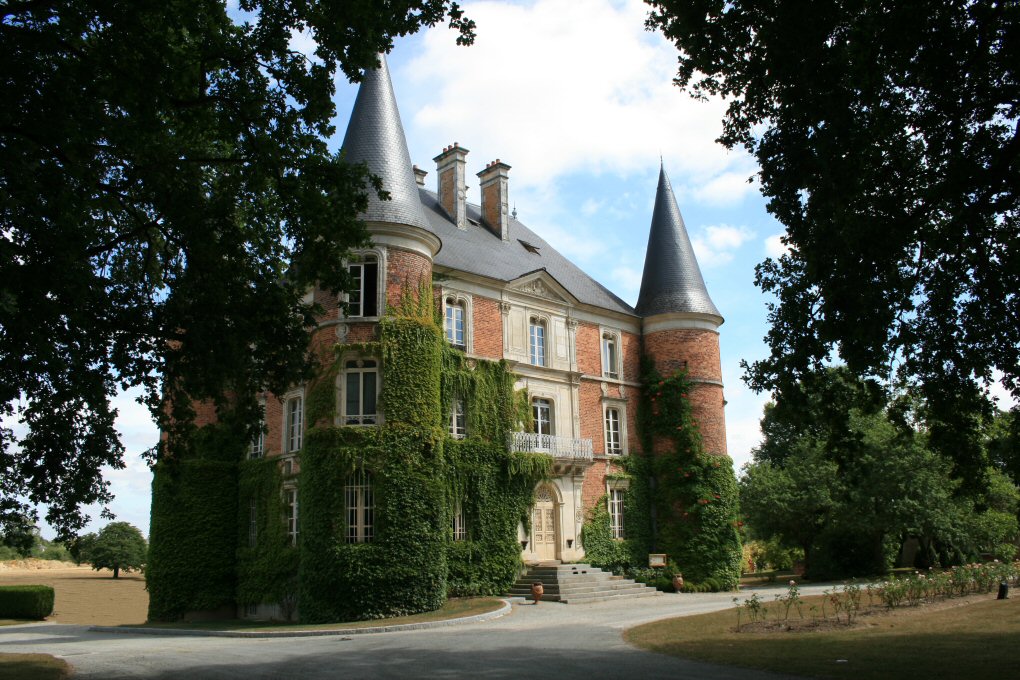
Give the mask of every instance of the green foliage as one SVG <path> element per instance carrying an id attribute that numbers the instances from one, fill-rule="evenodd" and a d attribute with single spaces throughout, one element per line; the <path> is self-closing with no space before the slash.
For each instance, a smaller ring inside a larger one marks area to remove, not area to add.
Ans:
<path id="1" fill-rule="evenodd" d="M 226 407 L 225 394 L 241 395 L 248 428 L 257 422 L 254 394 L 265 387 L 276 393 L 304 377 L 311 308 L 300 301 L 309 283 L 334 291 L 347 289 L 347 268 L 337 266 L 349 249 L 366 243 L 365 227 L 357 218 L 377 182 L 367 181 L 365 166 L 348 165 L 326 142 L 333 131 L 335 77 L 357 78 L 391 47 L 393 38 L 448 20 L 462 43 L 473 39 L 473 25 L 450 0 L 414 0 L 390 7 L 371 0 L 350 0 L 332 12 L 313 4 L 243 3 L 259 20 L 240 24 L 228 15 L 227 3 L 193 1 L 131 5 L 98 0 L 86 3 L 4 3 L 0 80 L 6 105 L 0 125 L 3 254 L 0 263 L 0 417 L 21 416 L 29 433 L 16 442 L 9 432 L 0 438 L 0 469 L 24 473 L 0 478 L 0 507 L 6 513 L 28 512 L 26 498 L 48 504 L 47 519 L 65 540 L 86 525 L 80 505 L 111 500 L 102 466 L 123 467 L 123 454 L 110 401 L 122 386 L 142 386 L 153 417 L 160 420 L 170 447 L 187 442 L 192 399 L 210 399 Z M 314 59 L 290 48 L 289 38 L 296 30 L 316 41 Z"/>
<path id="2" fill-rule="evenodd" d="M 13 586 L 0 586 L 0 618 L 19 619 L 32 619 L 41 620 L 52 614 L 54 605 L 54 591 L 52 587 L 43 585 L 15 585 Z"/>
<path id="3" fill-rule="evenodd" d="M 637 561 L 632 556 L 631 543 L 612 537 L 611 519 L 607 506 L 607 497 L 603 496 L 590 511 L 582 529 L 582 542 L 585 552 L 585 560 L 596 567 L 613 571 L 615 573 L 621 573 Z M 625 522 L 627 517 L 626 506 L 624 512 Z"/>
<path id="4" fill-rule="evenodd" d="M 1012 557 L 1011 543 L 1017 538 L 1015 485 L 1001 473 L 987 468 L 965 488 L 952 478 L 951 462 L 927 446 L 928 439 L 904 413 L 901 401 L 891 401 L 874 385 L 855 378 L 846 368 L 831 368 L 814 375 L 787 393 L 797 398 L 766 407 L 762 425 L 765 436 L 741 482 L 741 505 L 754 534 L 804 549 L 808 572 L 814 578 L 880 573 L 890 568 L 904 538 L 917 537 L 922 545 L 918 566 L 958 563 L 991 552 L 1004 559 Z"/>
<path id="5" fill-rule="evenodd" d="M 112 522 L 100 530 L 89 552 L 89 558 L 94 570 L 113 569 L 113 578 L 118 578 L 120 570 L 129 571 L 143 569 L 147 555 L 147 544 L 139 529 L 126 522 Z"/>
<path id="6" fill-rule="evenodd" d="M 664 378 L 657 373 L 651 361 L 645 358 L 642 365 L 644 390 L 639 411 L 639 425 L 643 451 L 652 453 L 656 440 L 669 442 L 669 448 L 646 457 L 646 461 L 638 468 L 646 483 L 650 480 L 649 500 L 657 530 L 652 539 L 654 552 L 665 552 L 685 577 L 695 584 L 711 579 L 723 589 L 735 589 L 741 572 L 741 554 L 737 512 L 738 492 L 731 460 L 727 457 L 705 454 L 687 395 L 692 386 L 684 372 Z"/>
<path id="7" fill-rule="evenodd" d="M 39 531 L 33 519 L 27 514 L 12 514 L 2 518 L 0 525 L 0 546 L 6 547 L 17 557 L 29 557 L 39 541 Z"/>
<path id="8" fill-rule="evenodd" d="M 1017 164 L 1015 46 L 1020 34 L 1015 5 L 991 0 L 890 3 L 875 0 L 814 2 L 810 14 L 796 1 L 772 3 L 766 12 L 754 2 L 693 3 L 679 0 L 654 0 L 649 24 L 678 45 L 680 63 L 677 83 L 700 94 L 730 97 L 721 142 L 728 147 L 743 145 L 756 156 L 769 210 L 786 228 L 787 255 L 758 266 L 756 284 L 779 299 L 769 310 L 771 356 L 750 366 L 747 375 L 753 388 L 772 391 L 775 398 L 837 354 L 856 374 L 888 376 L 892 357 L 902 377 L 921 387 L 935 419 L 946 426 L 932 431 L 931 448 L 953 459 L 963 480 L 980 473 L 984 466 L 970 414 L 988 412 L 975 386 L 998 370 L 1014 396 L 1020 396 L 1020 337 L 1016 320 L 1020 309 L 1020 168 Z"/>
<path id="9" fill-rule="evenodd" d="M 517 578 L 521 565 L 517 529 L 519 523 L 529 527 L 528 511 L 532 503 L 534 486 L 542 479 L 547 478 L 551 468 L 551 458 L 542 454 L 508 453 L 504 438 L 494 441 L 471 435 L 466 440 L 446 440 L 447 472 L 445 476 L 450 508 L 459 503 L 464 511 L 469 541 L 451 541 L 448 546 L 449 595 L 456 596 L 501 594 L 506 592 Z M 502 397 L 508 401 L 512 392 L 512 381 L 507 381 Z M 477 408 L 485 408 L 487 402 L 481 400 L 468 403 Z M 505 420 L 502 427 L 509 427 Z M 510 375 L 503 366 L 504 374 Z"/>
<path id="10" fill-rule="evenodd" d="M 236 600 L 239 605 L 281 602 L 296 595 L 299 560 L 298 549 L 291 545 L 286 530 L 286 515 L 281 491 L 284 480 L 278 460 L 261 458 L 241 461 L 239 465 L 237 499 L 236 561 L 237 567 Z M 255 506 L 255 540 L 252 546 L 250 527 L 252 501 Z"/>
<path id="11" fill-rule="evenodd" d="M 246 436 L 223 425 L 214 425 L 199 429 L 187 458 L 161 460 L 154 469 L 149 558 L 145 573 L 150 598 L 149 619 L 155 621 L 175 621 L 191 611 L 208 611 L 233 606 L 237 579 L 238 462 L 248 440 Z"/>

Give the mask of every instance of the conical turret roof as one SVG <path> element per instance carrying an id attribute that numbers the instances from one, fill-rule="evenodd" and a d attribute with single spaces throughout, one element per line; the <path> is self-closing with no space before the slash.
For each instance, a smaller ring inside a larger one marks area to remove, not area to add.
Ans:
<path id="1" fill-rule="evenodd" d="M 368 208 L 360 217 L 365 220 L 410 225 L 429 230 L 429 224 L 424 214 L 390 77 L 385 55 L 379 54 L 380 68 L 373 70 L 367 70 L 361 83 L 343 143 L 347 163 L 365 162 L 372 174 L 381 178 L 384 191 L 389 192 L 390 200 L 382 202 L 373 189 L 369 189 Z"/>
<path id="2" fill-rule="evenodd" d="M 722 317 L 709 295 L 697 262 L 686 228 L 664 168 L 660 164 L 660 172 L 640 292 L 635 311 L 641 316 L 646 317 L 667 313 L 697 313 L 717 316 L 722 324 Z"/>

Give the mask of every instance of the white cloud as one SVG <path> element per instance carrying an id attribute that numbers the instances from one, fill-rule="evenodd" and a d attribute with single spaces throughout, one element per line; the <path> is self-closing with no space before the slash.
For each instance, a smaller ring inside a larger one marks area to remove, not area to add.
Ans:
<path id="1" fill-rule="evenodd" d="M 992 378 L 993 382 L 988 386 L 989 395 L 995 400 L 999 409 L 1008 410 L 1018 405 L 1018 402 L 1007 389 L 1002 382 L 1003 376 L 1002 372 L 995 368 L 992 373 Z"/>
<path id="2" fill-rule="evenodd" d="M 722 224 L 705 226 L 698 235 L 692 237 L 692 242 L 699 264 L 704 267 L 709 267 L 723 265 L 733 260 L 735 250 L 739 249 L 744 243 L 753 238 L 754 234 L 750 229 L 744 226 L 734 226 Z"/>
<path id="3" fill-rule="evenodd" d="M 765 253 L 769 257 L 777 259 L 784 255 L 789 253 L 789 247 L 782 242 L 783 234 L 775 234 L 768 237 L 764 240 Z"/>
<path id="4" fill-rule="evenodd" d="M 605 200 L 596 200 L 592 198 L 587 198 L 581 206 L 581 213 L 586 216 L 590 216 L 595 214 L 603 208 L 605 204 Z"/>
<path id="5" fill-rule="evenodd" d="M 610 282 L 614 284 L 614 290 L 621 298 L 635 304 L 640 290 L 643 274 L 642 270 L 627 266 L 619 266 L 612 269 L 610 273 Z"/>
<path id="6" fill-rule="evenodd" d="M 699 186 L 695 186 L 691 192 L 693 197 L 698 201 L 712 205 L 724 206 L 739 202 L 746 196 L 757 190 L 757 184 L 748 181 L 752 171 L 749 167 L 747 170 L 738 170 L 725 172 L 713 177 Z"/>
<path id="7" fill-rule="evenodd" d="M 470 49 L 457 48 L 447 31 L 427 31 L 421 42 L 422 53 L 405 66 L 402 80 L 413 84 L 401 91 L 402 111 L 415 113 L 404 121 L 415 158 L 431 158 L 441 146 L 457 141 L 473 151 L 468 163 L 481 165 L 498 157 L 511 165 L 515 190 L 545 186 L 569 172 L 611 173 L 622 176 L 655 167 L 661 154 L 681 180 L 688 176 L 715 178 L 703 190 L 706 197 L 731 196 L 745 176 L 746 154 L 730 152 L 715 144 L 724 110 L 722 101 L 697 102 L 671 83 L 676 71 L 676 48 L 658 34 L 643 30 L 647 7 L 636 0 L 615 3 L 607 0 L 538 0 L 525 6 L 490 2 L 464 4 L 465 12 L 478 23 L 478 39 Z M 416 140 L 428 141 L 428 147 L 415 147 Z M 700 187 L 701 181 L 684 183 Z"/>

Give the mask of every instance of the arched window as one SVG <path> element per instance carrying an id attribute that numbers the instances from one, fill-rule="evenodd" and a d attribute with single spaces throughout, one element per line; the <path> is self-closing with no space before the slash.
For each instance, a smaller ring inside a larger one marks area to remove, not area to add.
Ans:
<path id="1" fill-rule="evenodd" d="M 345 487 L 345 497 L 347 524 L 347 543 L 363 543 L 372 542 L 374 535 L 374 501 L 371 474 L 363 470 L 359 470 L 348 476 Z"/>
<path id="2" fill-rule="evenodd" d="M 341 383 L 341 413 L 340 422 L 344 425 L 374 425 L 379 422 L 378 407 L 378 398 L 380 385 L 378 361 L 374 359 L 351 359 L 345 361 L 340 379 Z"/>
<path id="3" fill-rule="evenodd" d="M 366 254 L 361 256 L 359 262 L 353 262 L 348 265 L 348 270 L 351 280 L 351 286 L 348 291 L 347 297 L 348 309 L 347 317 L 379 317 L 379 260 L 375 254 Z"/>
<path id="4" fill-rule="evenodd" d="M 546 327 L 545 322 L 537 317 L 531 317 L 529 324 L 529 360 L 532 365 L 541 366 L 546 366 Z"/>

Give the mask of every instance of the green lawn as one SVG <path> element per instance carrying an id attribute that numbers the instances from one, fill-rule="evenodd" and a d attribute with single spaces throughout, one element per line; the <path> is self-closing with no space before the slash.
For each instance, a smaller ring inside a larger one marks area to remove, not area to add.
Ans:
<path id="1" fill-rule="evenodd" d="M 0 680 L 63 680 L 71 676 L 71 668 L 66 662 L 46 654 L 16 654 L 0 653 Z"/>
<path id="2" fill-rule="evenodd" d="M 855 680 L 999 678 L 1016 677 L 1018 662 L 1016 643 L 1020 640 L 1020 597 L 996 602 L 994 594 L 970 604 L 940 609 L 903 608 L 890 615 L 862 618 L 862 627 L 812 632 L 736 633 L 736 609 L 651 623 L 625 631 L 626 641 L 646 650 L 702 661 L 755 668 L 816 678 L 851 678 Z M 820 598 L 805 598 L 805 602 L 820 607 Z"/>
<path id="3" fill-rule="evenodd" d="M 503 606 L 503 602 L 495 598 L 457 598 L 448 600 L 442 608 L 433 612 L 393 618 L 350 622 L 342 622 L 323 624 L 311 624 L 289 623 L 269 624 L 265 622 L 235 620 L 206 622 L 150 623 L 144 627 L 198 630 L 232 630 L 252 632 L 347 629 L 368 628 L 454 619 L 488 613 L 497 610 Z"/>

